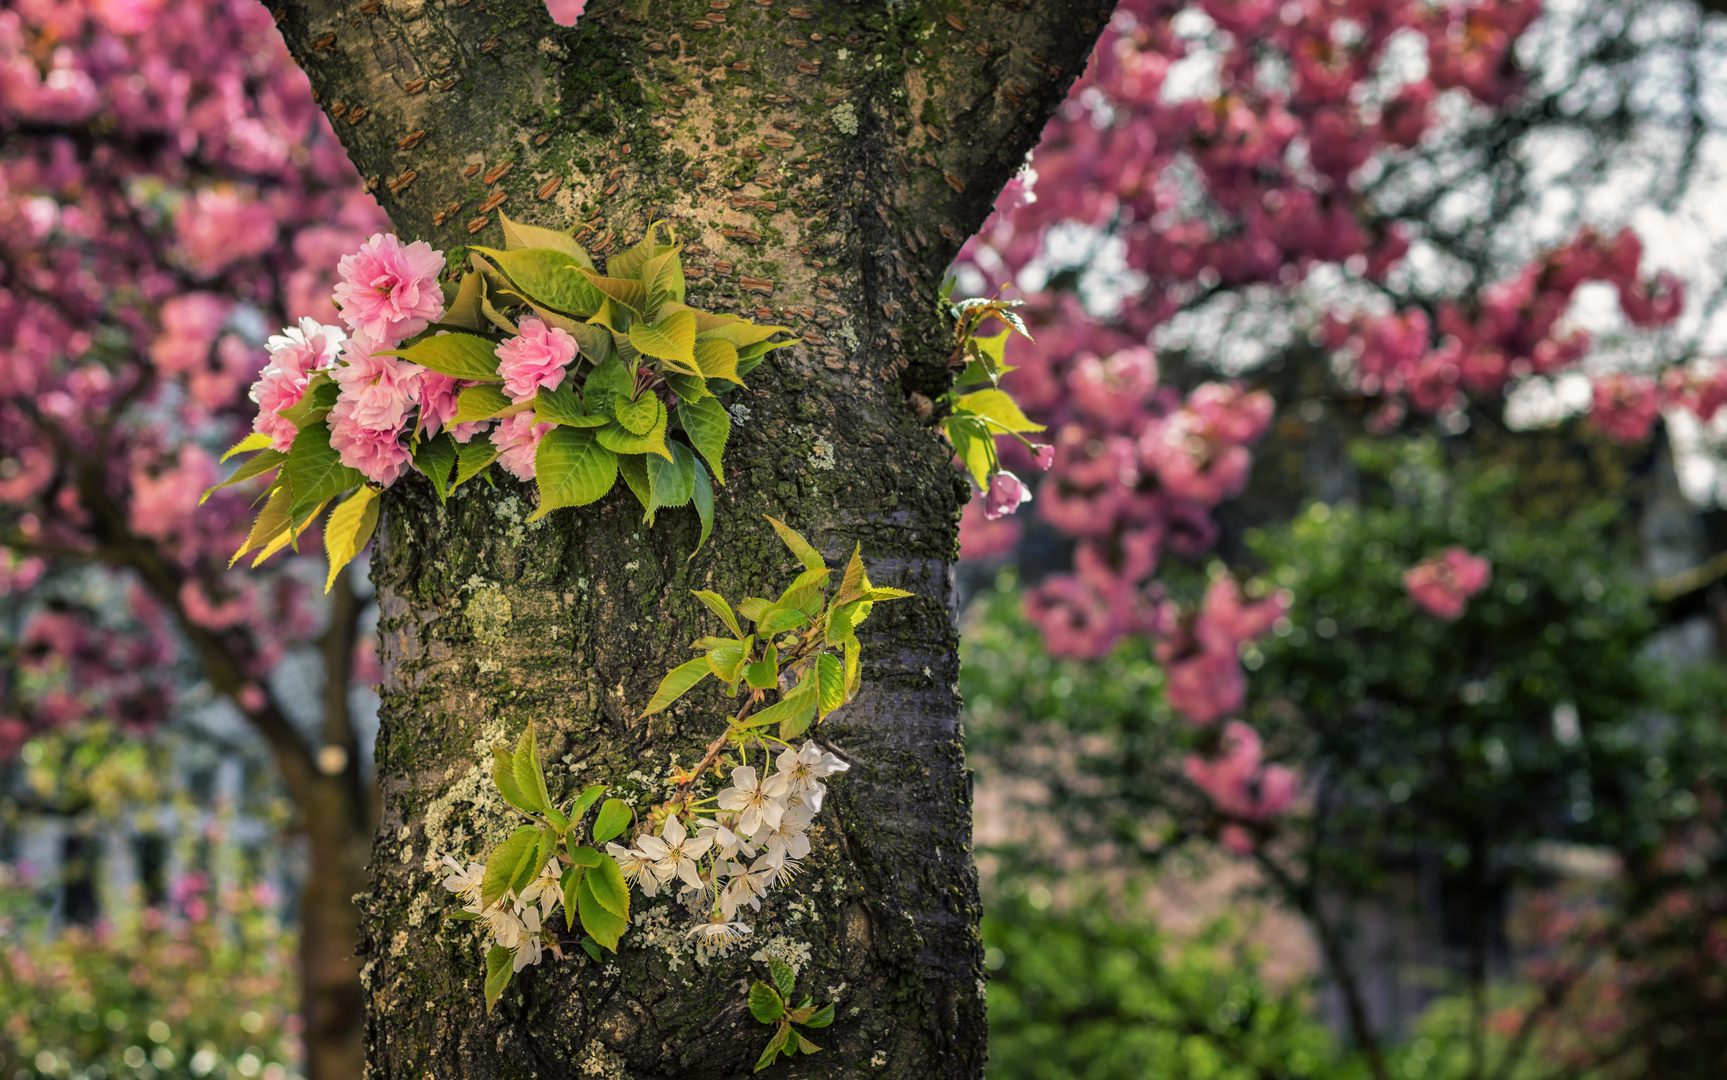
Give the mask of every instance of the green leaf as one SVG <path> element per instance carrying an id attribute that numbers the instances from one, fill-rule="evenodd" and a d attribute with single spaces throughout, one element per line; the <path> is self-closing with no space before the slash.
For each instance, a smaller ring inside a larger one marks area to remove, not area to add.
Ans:
<path id="1" fill-rule="evenodd" d="M 250 565 L 255 568 L 297 539 L 319 515 L 327 504 L 327 500 L 313 506 L 296 511 L 297 516 L 292 519 L 285 519 L 273 536 L 260 536 L 259 541 L 262 546 Z M 258 523 L 262 524 L 263 512 Z M 270 510 L 267 503 L 264 512 Z M 255 524 L 254 531 L 260 526 Z M 252 542 L 249 537 L 248 544 Z"/>
<path id="2" fill-rule="evenodd" d="M 773 1036 L 754 1067 L 753 1072 L 759 1072 L 771 1065 L 785 1046 L 790 1028 L 782 1024 Z"/>
<path id="3" fill-rule="evenodd" d="M 789 549 L 806 568 L 813 570 L 826 569 L 825 560 L 803 537 L 783 522 L 771 516 L 764 515 Z"/>
<path id="4" fill-rule="evenodd" d="M 601 903 L 595 895 L 592 886 L 593 873 L 583 873 L 577 888 L 578 914 L 583 928 L 598 944 L 615 953 L 619 939 L 628 926 L 628 920 L 618 915 Z"/>
<path id="5" fill-rule="evenodd" d="M 804 673 L 796 687 L 774 704 L 747 718 L 746 727 L 763 727 L 776 723 L 782 724 L 781 738 L 791 738 L 803 731 L 814 716 L 818 701 L 817 692 L 817 679 L 813 667 Z"/>
<path id="6" fill-rule="evenodd" d="M 590 936 L 583 939 L 581 945 L 584 951 L 597 963 L 602 960 L 598 943 Z"/>
<path id="7" fill-rule="evenodd" d="M 757 597 L 748 597 L 739 603 L 738 608 L 739 613 L 746 619 L 752 622 L 758 622 L 764 613 L 774 606 L 771 601 Z"/>
<path id="8" fill-rule="evenodd" d="M 956 403 L 956 411 L 969 412 L 985 418 L 1003 430 L 1010 432 L 1041 432 L 1046 428 L 1027 419 L 1017 404 L 1006 392 L 999 389 L 989 388 L 961 396 Z"/>
<path id="9" fill-rule="evenodd" d="M 484 316 L 481 308 L 484 286 L 484 276 L 476 271 L 469 271 L 463 275 L 453 294 L 446 292 L 445 312 L 440 321 L 447 324 L 471 330 L 481 330 L 484 326 Z"/>
<path id="10" fill-rule="evenodd" d="M 857 638 L 853 636 L 844 642 L 845 655 L 844 662 L 846 695 L 848 699 L 855 696 L 861 680 L 861 646 Z"/>
<path id="11" fill-rule="evenodd" d="M 560 890 L 566 926 L 573 931 L 578 923 L 579 901 L 579 883 L 584 873 L 583 868 L 577 864 L 565 868 L 560 877 Z"/>
<path id="12" fill-rule="evenodd" d="M 866 619 L 872 607 L 872 602 L 867 600 L 858 600 L 850 603 L 838 605 L 831 610 L 825 636 L 825 643 L 832 645 L 839 645 L 854 637 L 857 625 Z"/>
<path id="13" fill-rule="evenodd" d="M 773 646 L 769 646 L 764 660 L 749 663 L 745 666 L 744 673 L 746 684 L 754 689 L 770 689 L 777 686 L 778 673 L 777 662 L 777 651 Z"/>
<path id="14" fill-rule="evenodd" d="M 647 459 L 651 495 L 650 518 L 659 508 L 671 508 L 688 505 L 694 493 L 696 460 L 690 449 L 681 442 L 668 443 L 673 458 L 668 462 L 654 456 Z"/>
<path id="15" fill-rule="evenodd" d="M 788 1001 L 792 998 L 795 979 L 795 971 L 788 965 L 776 958 L 770 957 L 768 961 L 769 970 L 775 986 L 781 999 Z"/>
<path id="16" fill-rule="evenodd" d="M 386 351 L 382 355 L 397 356 L 437 372 L 457 378 L 485 382 L 500 382 L 495 345 L 491 340 L 471 334 L 449 333 L 426 338 L 405 349 Z"/>
<path id="17" fill-rule="evenodd" d="M 515 778 L 515 758 L 513 753 L 494 747 L 492 751 L 494 756 L 493 779 L 501 795 L 512 805 L 525 811 L 532 812 L 537 809 L 532 800 L 522 789 Z"/>
<path id="18" fill-rule="evenodd" d="M 567 233 L 514 221 L 500 209 L 499 216 L 503 231 L 507 251 L 528 248 L 541 248 L 550 249 L 569 256 L 581 265 L 592 268 L 594 264 L 588 253 Z"/>
<path id="19" fill-rule="evenodd" d="M 751 987 L 748 998 L 748 1003 L 751 1014 L 761 1023 L 768 1024 L 776 1022 L 784 1013 L 784 1002 L 782 996 L 774 987 L 763 981 L 756 980 Z"/>
<path id="20" fill-rule="evenodd" d="M 267 449 L 259 452 L 241 464 L 231 476 L 204 492 L 200 498 L 200 506 L 216 491 L 248 480 L 277 468 L 287 459 L 288 454 Z"/>
<path id="21" fill-rule="evenodd" d="M 617 862 L 610 858 L 603 858 L 584 876 L 588 887 L 600 905 L 613 914 L 627 920 L 630 914 L 630 893 Z"/>
<path id="22" fill-rule="evenodd" d="M 764 637 L 797 628 L 809 622 L 809 617 L 802 611 L 794 607 L 775 606 L 766 612 L 757 621 L 757 631 Z"/>
<path id="23" fill-rule="evenodd" d="M 519 892 L 539 876 L 542 870 L 556 858 L 556 838 L 550 829 L 543 829 L 539 834 L 535 850 L 532 857 L 519 866 L 512 888 Z"/>
<path id="24" fill-rule="evenodd" d="M 582 402 L 569 381 L 565 381 L 557 390 L 541 390 L 533 400 L 532 405 L 536 413 L 536 420 L 577 428 L 590 428 L 602 426 L 610 420 L 604 415 L 590 415 L 585 412 Z"/>
<path id="25" fill-rule="evenodd" d="M 533 805 L 528 809 L 543 812 L 551 803 L 538 753 L 536 732 L 531 722 L 521 735 L 515 748 L 513 769 L 518 787 Z"/>
<path id="26" fill-rule="evenodd" d="M 486 384 L 463 389 L 459 394 L 456 414 L 451 421 L 452 425 L 493 418 L 503 413 L 515 404 L 507 394 L 497 385 Z"/>
<path id="27" fill-rule="evenodd" d="M 240 557 L 249 551 L 257 551 L 288 527 L 288 499 L 293 497 L 286 484 L 277 484 L 271 490 L 262 510 L 257 511 L 257 517 L 252 519 L 252 530 L 245 535 L 245 541 L 227 562 L 230 566 L 240 561 Z"/>
<path id="28" fill-rule="evenodd" d="M 699 461 L 694 463 L 694 486 L 692 500 L 697 511 L 700 524 L 700 533 L 696 547 L 688 558 L 693 558 L 712 533 L 714 521 L 714 497 L 711 482 L 706 468 Z"/>
<path id="29" fill-rule="evenodd" d="M 629 370 L 620 359 L 615 356 L 599 364 L 587 375 L 582 390 L 585 412 L 610 418 L 615 415 L 617 398 L 627 401 L 634 399 L 634 379 Z"/>
<path id="30" fill-rule="evenodd" d="M 662 681 L 642 715 L 647 716 L 663 710 L 702 681 L 710 672 L 705 658 L 698 658 L 673 669 Z"/>
<path id="31" fill-rule="evenodd" d="M 877 602 L 911 597 L 916 594 L 909 591 L 896 588 L 875 586 L 870 589 L 869 596 L 870 600 Z"/>
<path id="32" fill-rule="evenodd" d="M 572 254 L 544 247 L 520 249 L 500 252 L 493 249 L 476 247 L 471 249 L 482 253 L 492 260 L 522 294 L 546 307 L 586 317 L 598 310 L 605 296 L 584 276 L 593 272 Z"/>
<path id="33" fill-rule="evenodd" d="M 218 463 L 224 463 L 232 457 L 238 454 L 265 449 L 271 445 L 272 436 L 266 433 L 255 432 L 248 435 L 226 450 L 220 458 Z"/>
<path id="34" fill-rule="evenodd" d="M 561 320 L 557 323 L 577 341 L 580 357 L 596 365 L 603 362 L 615 353 L 613 333 L 609 327 L 597 324 L 591 319 L 584 321 Z"/>
<path id="35" fill-rule="evenodd" d="M 694 401 L 680 401 L 678 408 L 678 419 L 694 447 L 712 468 L 715 479 L 723 485 L 722 457 L 730 435 L 731 417 L 718 398 L 708 397 Z"/>
<path id="36" fill-rule="evenodd" d="M 538 850 L 539 830 L 536 826 L 527 825 L 519 828 L 509 838 L 492 850 L 487 859 L 481 887 L 481 910 L 487 910 L 508 892 L 522 864 L 531 864 Z"/>
<path id="37" fill-rule="evenodd" d="M 740 676 L 743 666 L 754 643 L 754 636 L 750 635 L 739 641 L 731 641 L 709 650 L 706 657 L 711 669 L 717 678 L 726 683 L 735 683 Z"/>
<path id="38" fill-rule="evenodd" d="M 791 1033 L 791 1040 L 788 1044 L 788 1049 L 793 1041 L 797 1046 L 800 1053 L 807 1054 L 818 1052 L 821 1048 L 807 1039 L 800 1033 L 793 1029 Z"/>
<path id="39" fill-rule="evenodd" d="M 867 571 L 861 556 L 861 542 L 854 547 L 854 554 L 848 562 L 840 587 L 834 598 L 834 604 L 839 605 L 848 603 L 866 595 L 871 586 L 867 576 Z"/>
<path id="40" fill-rule="evenodd" d="M 804 1026 L 814 1029 L 820 1029 L 831 1025 L 833 1021 L 836 1002 L 830 1002 L 819 1010 L 808 1020 L 804 1022 Z"/>
<path id="41" fill-rule="evenodd" d="M 609 857 L 590 846 L 576 846 L 572 840 L 567 850 L 575 866 L 583 868 L 590 868 L 598 866 Z"/>
<path id="42" fill-rule="evenodd" d="M 482 433 L 476 433 L 470 443 L 459 445 L 457 471 L 450 488 L 452 491 L 490 466 L 500 455 L 496 446 Z"/>
<path id="43" fill-rule="evenodd" d="M 954 447 L 956 455 L 980 490 L 988 489 L 989 477 L 995 465 L 995 458 L 992 451 L 993 437 L 980 421 L 963 416 L 951 415 L 942 422 L 943 430 Z"/>
<path id="44" fill-rule="evenodd" d="M 619 474 L 646 511 L 650 503 L 651 491 L 647 472 L 646 455 L 637 454 L 619 457 Z"/>
<path id="45" fill-rule="evenodd" d="M 614 416 L 617 422 L 634 435 L 645 435 L 666 423 L 666 409 L 656 394 L 645 392 L 635 400 L 614 399 Z"/>
<path id="46" fill-rule="evenodd" d="M 688 311 L 678 311 L 666 318 L 655 328 L 640 322 L 632 324 L 629 331 L 629 339 L 632 345 L 644 355 L 681 365 L 689 374 L 704 374 L 696 365 L 695 348 L 696 328 L 694 314 Z"/>
<path id="47" fill-rule="evenodd" d="M 457 460 L 457 445 L 446 431 L 423 443 L 415 454 L 414 466 L 431 481 L 441 503 L 446 500 L 452 472 Z"/>
<path id="48" fill-rule="evenodd" d="M 738 372 L 738 349 L 725 340 L 711 339 L 695 343 L 695 362 L 697 367 L 706 378 L 718 378 L 742 385 L 742 380 Z"/>
<path id="49" fill-rule="evenodd" d="M 647 289 L 650 308 L 657 308 L 660 302 L 668 300 L 681 304 L 685 298 L 687 286 L 679 255 L 681 247 L 671 247 L 656 254 L 644 262 L 639 275 Z"/>
<path id="50" fill-rule="evenodd" d="M 658 426 L 645 435 L 632 434 L 620 424 L 613 422 L 596 429 L 599 444 L 619 455 L 654 454 L 671 461 L 671 453 L 665 441 L 665 420 L 663 412 Z"/>
<path id="51" fill-rule="evenodd" d="M 539 505 L 529 518 L 530 522 L 538 520 L 558 507 L 588 505 L 602 497 L 613 488 L 617 473 L 617 455 L 597 442 L 592 428 L 554 427 L 543 436 L 535 454 L 536 482 L 539 494 Z"/>
<path id="52" fill-rule="evenodd" d="M 824 605 L 824 589 L 831 572 L 827 567 L 819 569 L 806 570 L 790 585 L 776 602 L 777 607 L 795 608 L 813 620 L 821 611 Z"/>
<path id="53" fill-rule="evenodd" d="M 767 353 L 776 349 L 789 347 L 801 343 L 801 337 L 781 342 L 764 342 L 740 348 L 737 373 L 740 378 L 747 375 L 763 362 Z"/>
<path id="54" fill-rule="evenodd" d="M 333 382 L 329 370 L 314 372 L 300 401 L 290 407 L 278 410 L 278 414 L 294 423 L 296 427 L 302 430 L 319 420 L 332 408 L 340 394 L 340 386 Z"/>
<path id="55" fill-rule="evenodd" d="M 843 662 L 833 654 L 823 653 L 818 656 L 816 667 L 818 703 L 817 712 L 818 719 L 824 719 L 847 700 Z"/>
<path id="56" fill-rule="evenodd" d="M 546 815 L 554 830 L 561 834 L 566 830 L 570 821 L 556 805 L 552 804 L 547 806 Z"/>
<path id="57" fill-rule="evenodd" d="M 327 427 L 320 423 L 301 431 L 295 440 L 282 467 L 281 481 L 287 485 L 290 492 L 290 513 L 297 521 L 303 509 L 326 501 L 362 484 L 366 478 L 360 472 L 341 464 L 339 453 L 330 445 L 330 433 Z"/>
<path id="58" fill-rule="evenodd" d="M 594 843 L 602 843 L 612 840 L 623 832 L 628 826 L 632 817 L 632 812 L 628 804 L 614 798 L 605 801 L 602 805 L 593 828 Z"/>
<path id="59" fill-rule="evenodd" d="M 604 794 L 607 787 L 603 784 L 594 784 L 585 789 L 579 797 L 570 813 L 570 820 L 579 822 L 588 809 Z"/>
<path id="60" fill-rule="evenodd" d="M 692 595 L 696 596 L 703 604 L 716 614 L 733 634 L 741 639 L 744 635 L 730 606 L 725 599 L 716 592 L 707 590 L 692 590 Z"/>
<path id="61" fill-rule="evenodd" d="M 334 507 L 326 521 L 323 538 L 328 562 L 326 594 L 330 591 L 338 572 L 346 565 L 351 562 L 370 540 L 379 516 L 378 497 L 382 491 L 363 484 L 353 496 Z"/>
<path id="62" fill-rule="evenodd" d="M 486 975 L 484 989 L 486 1008 L 488 1016 L 503 991 L 509 984 L 513 976 L 513 953 L 508 949 L 500 945 L 493 945 L 487 953 L 486 962 Z"/>
<path id="63" fill-rule="evenodd" d="M 642 239 L 630 248 L 610 258 L 607 265 L 608 272 L 618 278 L 640 278 L 643 265 L 664 246 L 659 243 L 658 230 L 663 221 L 655 221 L 650 224 Z"/>
<path id="64" fill-rule="evenodd" d="M 711 397 L 711 393 L 707 386 L 706 380 L 700 377 L 667 370 L 663 376 L 680 401 L 689 402 Z"/>
<path id="65" fill-rule="evenodd" d="M 740 320 L 722 324 L 700 332 L 700 337 L 704 340 L 718 340 L 727 342 L 739 350 L 764 342 L 773 335 L 780 332 L 791 333 L 791 328 L 782 326 L 766 326 Z"/>
<path id="66" fill-rule="evenodd" d="M 646 311 L 648 298 L 646 288 L 640 281 L 603 276 L 591 270 L 583 269 L 577 272 L 591 287 L 639 317 Z"/>

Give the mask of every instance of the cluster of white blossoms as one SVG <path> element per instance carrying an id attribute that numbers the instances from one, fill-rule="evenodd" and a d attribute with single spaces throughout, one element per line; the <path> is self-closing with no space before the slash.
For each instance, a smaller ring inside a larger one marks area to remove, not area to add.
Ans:
<path id="1" fill-rule="evenodd" d="M 659 836 L 641 835 L 630 848 L 611 842 L 606 850 L 617 862 L 624 877 L 650 897 L 679 881 L 681 901 L 710 908 L 711 918 L 688 931 L 712 940 L 732 940 L 752 933 L 736 916 L 745 905 L 758 912 L 767 890 L 796 876 L 800 860 L 811 850 L 806 831 L 820 809 L 827 790 L 821 780 L 850 766 L 810 741 L 800 749 L 788 748 L 778 756 L 774 772 L 762 776 L 754 766 L 742 765 L 732 771 L 732 785 L 714 796 L 718 809 L 712 818 L 698 818 L 693 836 L 678 814 L 668 815 Z"/>
<path id="2" fill-rule="evenodd" d="M 562 869 L 557 859 L 550 860 L 538 875 L 518 892 L 509 890 L 488 908 L 483 907 L 481 894 L 485 868 L 480 862 L 470 862 L 466 868 L 447 854 L 442 861 L 453 872 L 442 881 L 445 888 L 459 895 L 464 902 L 464 910 L 475 916 L 490 931 L 494 943 L 512 951 L 513 970 L 518 973 L 525 967 L 539 963 L 548 944 L 554 955 L 563 955 L 547 925 L 553 912 L 563 904 L 560 880 Z"/>

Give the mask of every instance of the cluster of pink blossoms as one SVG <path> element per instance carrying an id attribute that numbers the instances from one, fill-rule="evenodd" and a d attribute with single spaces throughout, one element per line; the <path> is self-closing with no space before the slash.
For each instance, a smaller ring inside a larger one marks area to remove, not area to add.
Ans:
<path id="1" fill-rule="evenodd" d="M 1350 379 L 1362 393 L 1387 399 L 1376 421 L 1387 426 L 1401 420 L 1405 404 L 1429 415 L 1462 408 L 1469 397 L 1491 398 L 1503 393 L 1514 380 L 1533 375 L 1548 376 L 1571 370 L 1591 352 L 1590 335 L 1567 327 L 1564 317 L 1578 288 L 1591 281 L 1615 285 L 1621 309 L 1633 327 L 1654 328 L 1669 324 L 1682 312 L 1684 290 L 1676 278 L 1665 272 L 1641 279 L 1642 243 L 1628 228 L 1610 239 L 1586 228 L 1571 242 L 1531 262 L 1509 280 L 1487 288 L 1471 307 L 1449 302 L 1439 306 L 1436 327 L 1423 310 L 1326 320 L 1327 343 L 1352 361 Z M 1673 369 L 1660 384 L 1648 374 L 1608 374 L 1595 377 L 1590 421 L 1611 438 L 1632 443 L 1646 438 L 1663 407 L 1689 408 L 1707 421 L 1727 396 L 1727 376 L 1716 370 Z"/>
<path id="2" fill-rule="evenodd" d="M 1244 490 L 1254 442 L 1268 429 L 1274 404 L 1265 394 L 1232 382 L 1208 382 L 1186 394 L 1160 383 L 1151 335 L 1185 309 L 1221 291 L 1255 289 L 1288 296 L 1319 266 L 1341 267 L 1352 280 L 1380 284 L 1409 251 L 1410 233 L 1379 218 L 1358 194 L 1363 167 L 1417 146 L 1438 121 L 1442 95 L 1490 107 L 1512 99 L 1523 87 L 1512 50 L 1541 9 L 1534 0 L 1123 0 L 1104 34 L 1088 70 L 1046 129 L 1026 177 L 1009 183 L 981 232 L 961 252 L 958 269 L 977 294 L 1022 280 L 1046 258 L 1051 231 L 1078 224 L 1110 238 L 1143 286 L 1105 320 L 1089 314 L 1070 292 L 1030 295 L 1025 313 L 1037 342 L 1010 342 L 1005 387 L 1052 436 L 1054 463 L 1036 486 L 1035 513 L 1075 541 L 1074 572 L 1048 577 L 1026 597 L 1026 611 L 1057 655 L 1101 656 L 1128 635 L 1147 635 L 1166 668 L 1170 704 L 1196 723 L 1213 724 L 1242 708 L 1246 681 L 1237 654 L 1284 613 L 1284 597 L 1245 602 L 1233 582 L 1215 582 L 1196 611 L 1180 612 L 1153 581 L 1164 551 L 1196 560 L 1216 542 L 1215 507 Z M 1191 761 L 1190 774 L 1230 817 L 1263 820 L 1289 807 L 1295 778 L 1259 763 L 1259 741 L 1243 725 L 1231 724 L 1217 762 Z M 993 515 L 1007 497 L 968 506 L 961 525 L 964 555 L 985 558 L 1015 547 L 1020 526 Z M 1634 258 L 1621 297 L 1640 326 L 1669 320 L 1680 300 L 1673 281 L 1636 279 Z M 1523 320 L 1548 282 L 1538 272 L 1494 301 Z M 1413 36 L 1426 52 L 1426 75 L 1399 81 L 1391 53 Z M 1401 332 L 1418 360 L 1434 350 L 1427 328 L 1401 316 L 1371 329 Z M 1174 85 L 1171 70 L 1203 50 L 1212 64 L 1207 86 Z M 1481 341 L 1501 342 L 1495 317 L 1485 317 L 1456 358 L 1456 379 Z M 1002 455 L 1014 469 L 1030 464 L 1022 448 L 1008 444 Z M 1668 391 L 1706 397 L 1699 375 Z M 1584 343 L 1555 335 L 1546 352 Z M 1607 246 L 1577 246 L 1579 259 Z"/>
<path id="3" fill-rule="evenodd" d="M 83 575 L 111 560 L 115 603 L 86 609 L 83 590 L 57 592 L 64 609 L 35 612 L 25 623 L 30 676 L 0 687 L 0 758 L 30 732 L 91 715 L 139 725 L 165 715 L 172 702 L 176 619 L 213 631 L 250 680 L 238 698 L 245 709 L 262 707 L 268 675 L 285 651 L 316 636 L 322 617 L 296 574 L 256 575 L 225 570 L 252 521 L 249 494 L 230 488 L 198 501 L 220 473 L 211 451 L 235 442 L 253 418 L 244 396 L 267 357 L 253 327 L 327 312 L 337 257 L 388 222 L 361 182 L 264 6 L 250 0 L 14 0 L 0 7 L 0 439 L 0 593 L 54 588 L 52 574 L 63 565 Z M 134 556 L 156 569 L 147 581 L 130 572 Z"/>
<path id="4" fill-rule="evenodd" d="M 1491 579 L 1491 566 L 1486 558 L 1473 555 L 1461 547 L 1453 546 L 1409 569 L 1404 575 L 1404 584 L 1412 600 L 1431 615 L 1446 621 L 1455 620 L 1463 614 L 1468 600 L 1486 587 Z"/>
<path id="5" fill-rule="evenodd" d="M 1260 737 L 1248 724 L 1237 721 L 1228 724 L 1223 731 L 1219 756 L 1211 760 L 1191 754 L 1184 763 L 1184 771 L 1189 780 L 1206 793 L 1221 814 L 1233 819 L 1221 832 L 1220 840 L 1230 850 L 1243 855 L 1250 853 L 1254 845 L 1252 834 L 1244 823 L 1264 823 L 1286 812 L 1293 806 L 1298 791 L 1298 776 L 1287 766 L 1263 764 Z"/>
<path id="6" fill-rule="evenodd" d="M 259 407 L 253 430 L 271 435 L 273 449 L 287 451 L 299 431 L 285 412 L 300 404 L 315 373 L 326 370 L 340 390 L 328 417 L 329 440 L 344 465 L 359 471 L 371 482 L 388 487 L 406 471 L 413 455 L 407 436 L 430 437 L 448 426 L 453 439 L 464 444 L 488 427 L 502 466 L 522 480 L 534 480 L 536 447 L 551 424 L 538 423 L 530 410 L 496 421 L 474 421 L 453 425 L 461 391 L 472 384 L 387 354 L 443 316 L 443 297 L 436 278 L 444 268 L 444 256 L 422 241 L 404 245 L 392 234 L 375 234 L 355 253 L 341 258 L 333 297 L 351 333 L 307 319 L 268 341 L 271 358 L 251 392 Z M 531 400 L 541 389 L 557 389 L 579 353 L 576 341 L 566 332 L 529 317 L 521 322 L 517 335 L 496 348 L 504 390 L 517 405 Z"/>

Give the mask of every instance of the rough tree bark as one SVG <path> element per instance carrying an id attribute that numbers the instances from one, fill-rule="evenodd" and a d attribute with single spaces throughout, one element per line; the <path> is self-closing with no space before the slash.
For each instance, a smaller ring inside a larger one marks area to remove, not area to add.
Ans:
<path id="1" fill-rule="evenodd" d="M 941 274 L 1080 72 L 1110 8 L 1090 3 L 595 0 L 572 31 L 551 24 L 541 0 L 287 0 L 278 17 L 322 104 L 402 234 L 453 251 L 469 241 L 501 246 L 494 210 L 577 233 L 598 257 L 619 251 L 663 218 L 687 246 L 692 304 L 792 326 L 805 344 L 777 352 L 727 401 L 748 411 L 733 433 L 715 537 L 693 558 L 694 513 L 666 511 L 650 532 L 626 491 L 530 525 L 531 486 L 475 484 L 441 508 L 423 483 L 392 489 L 374 558 L 385 676 L 377 768 L 384 800 L 363 924 L 369 1070 L 377 1077 L 577 1076 L 712 1077 L 746 1075 L 770 1032 L 745 1010 L 750 948 L 699 968 L 681 934 L 690 916 L 637 902 L 637 924 L 605 965 L 551 961 L 520 976 L 489 1019 L 482 1006 L 481 953 L 471 924 L 454 922 L 432 866 L 442 853 L 470 854 L 510 825 L 480 762 L 487 745 L 537 722 L 555 796 L 594 781 L 652 783 L 693 762 L 722 722 L 717 692 L 645 721 L 637 718 L 654 684 L 711 625 L 688 589 L 754 596 L 789 582 L 793 568 L 761 516 L 784 516 L 835 560 L 861 540 L 874 580 L 916 592 L 865 623 L 865 693 L 821 729 L 852 762 L 818 822 L 809 874 L 769 899 L 752 945 L 807 952 L 797 990 L 841 1002 L 820 1054 L 781 1067 L 798 1075 L 979 1076 L 985 1054 L 984 988 L 959 707 L 951 571 L 963 485 L 913 395 L 934 398 L 950 381 L 936 296 Z"/>

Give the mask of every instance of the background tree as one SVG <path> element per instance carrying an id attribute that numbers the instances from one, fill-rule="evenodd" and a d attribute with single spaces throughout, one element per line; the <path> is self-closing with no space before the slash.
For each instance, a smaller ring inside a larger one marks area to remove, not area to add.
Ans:
<path id="1" fill-rule="evenodd" d="M 309 872 L 301 899 L 300 969 L 310 1076 L 357 1076 L 361 1061 L 357 965 L 351 955 L 373 800 L 353 716 L 364 592 L 345 574 L 326 604 L 316 594 L 322 560 L 287 552 L 263 573 L 226 570 L 251 517 L 245 493 L 219 492 L 200 508 L 199 496 L 219 478 L 217 455 L 245 432 L 253 410 L 244 396 L 262 361 L 265 328 L 326 311 L 336 258 L 386 222 L 356 176 L 262 6 L 239 1 L 188 3 L 21 3 L 0 14 L 0 461 L 0 587 L 9 616 L 0 697 L 0 748 L 9 754 L 32 733 L 97 716 L 136 732 L 163 722 L 188 694 L 225 697 L 267 743 L 307 843 Z M 315 701 L 295 700 L 272 675 L 283 657 L 313 659 L 324 681 Z"/>

